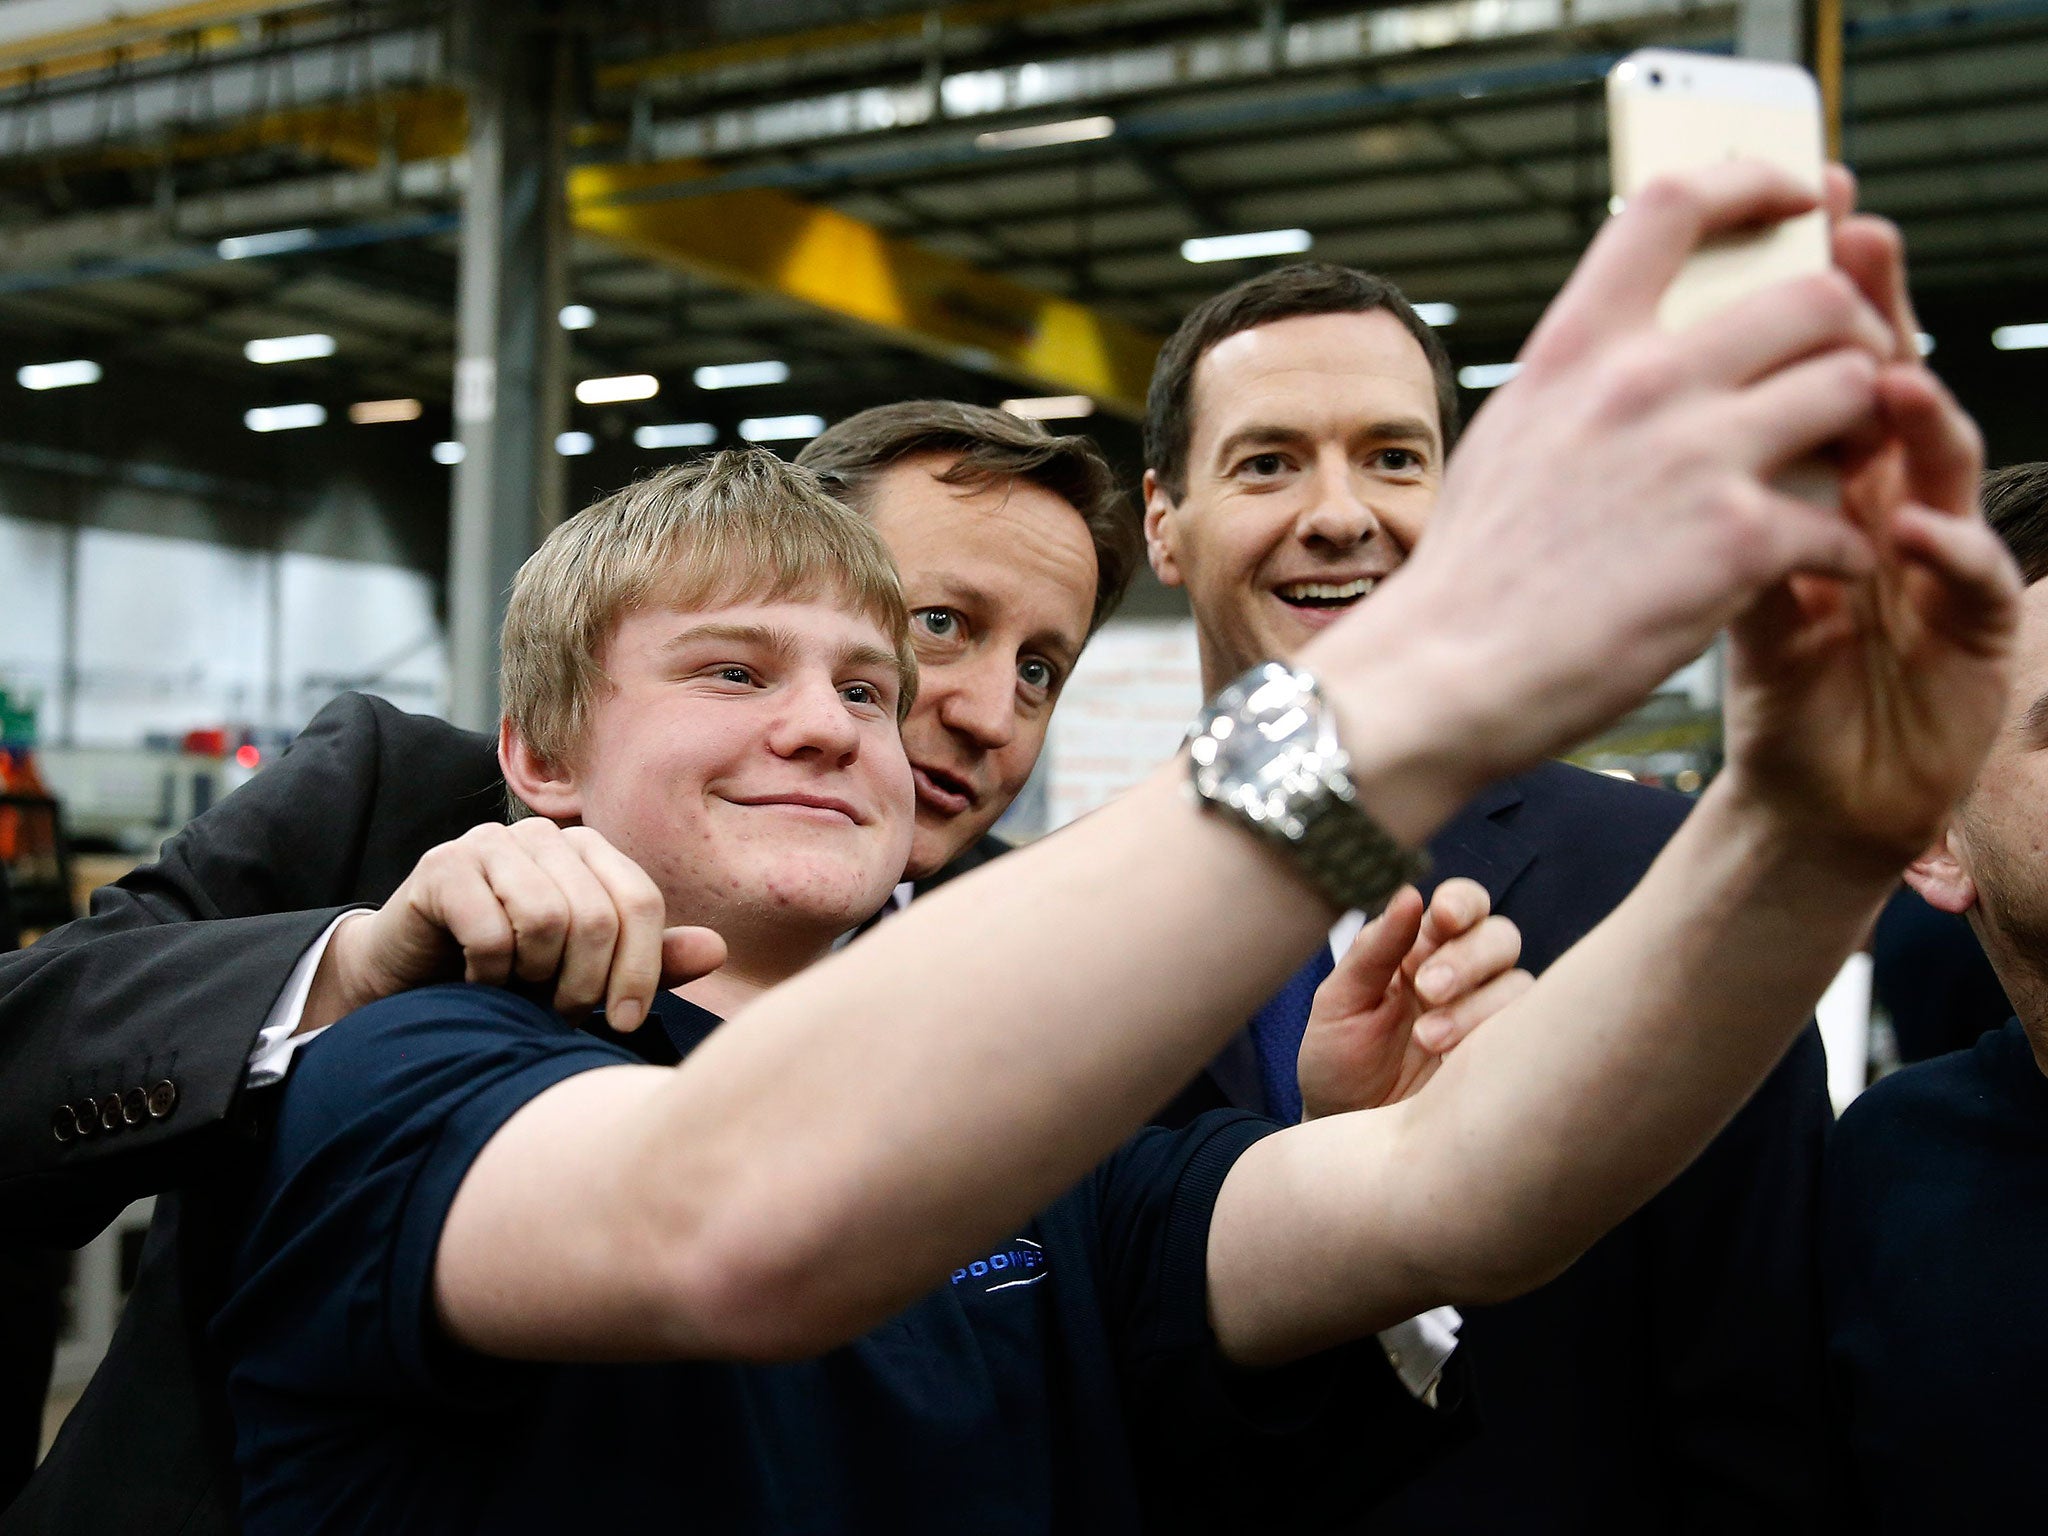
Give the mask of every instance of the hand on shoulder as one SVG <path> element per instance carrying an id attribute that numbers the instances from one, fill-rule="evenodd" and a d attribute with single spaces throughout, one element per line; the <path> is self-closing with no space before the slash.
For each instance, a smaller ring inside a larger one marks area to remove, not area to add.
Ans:
<path id="1" fill-rule="evenodd" d="M 664 897 L 646 873 L 592 829 L 560 826 L 537 816 L 508 825 L 487 823 L 430 850 L 382 908 L 350 917 L 339 924 L 317 969 L 300 1028 L 317 1028 L 371 1002 L 423 985 L 459 979 L 488 984 L 522 983 L 548 994 L 554 1010 L 573 1020 L 602 1004 L 612 1028 L 629 1032 L 645 1020 L 656 989 L 694 979 L 724 963 L 724 942 L 707 928 L 667 926 Z"/>

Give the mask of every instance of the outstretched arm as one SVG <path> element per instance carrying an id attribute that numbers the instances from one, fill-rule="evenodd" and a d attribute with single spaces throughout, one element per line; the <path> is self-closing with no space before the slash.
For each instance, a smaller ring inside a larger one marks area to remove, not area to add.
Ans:
<path id="1" fill-rule="evenodd" d="M 587 1074 L 537 1097 L 484 1149 L 455 1200 L 440 1244 L 436 1294 L 452 1332 L 473 1347 L 504 1354 L 805 1355 L 855 1336 L 928 1289 L 979 1241 L 1000 1239 L 1076 1179 L 1191 1074 L 1321 938 L 1333 913 L 1282 856 L 1193 806 L 1177 764 L 1081 824 L 953 884 L 753 1005 L 667 1077 L 625 1069 Z M 1634 200 L 1547 320 L 1546 360 L 1483 416 L 1454 465 L 1438 523 L 1406 567 L 1303 653 L 1335 705 L 1363 804 L 1400 839 L 1419 843 L 1486 779 L 1524 767 L 1633 705 L 1763 588 L 1791 571 L 1861 572 L 1873 561 L 1870 539 L 1835 515 L 1784 515 L 1765 487 L 1774 466 L 1842 435 L 1871 412 L 1884 324 L 1841 279 L 1809 279 L 1778 299 L 1798 319 L 1780 336 L 1695 357 L 1649 337 L 1655 296 L 1695 243 L 1715 232 L 1806 211 L 1813 199 L 1764 167 L 1731 165 Z"/>

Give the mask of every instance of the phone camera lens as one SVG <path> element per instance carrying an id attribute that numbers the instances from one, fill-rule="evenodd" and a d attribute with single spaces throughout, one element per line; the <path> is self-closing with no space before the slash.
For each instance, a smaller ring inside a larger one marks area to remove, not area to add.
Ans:
<path id="1" fill-rule="evenodd" d="M 1652 71 L 1649 75 L 1650 83 L 1654 86 L 1660 86 L 1663 82 L 1663 76 L 1661 71 Z"/>

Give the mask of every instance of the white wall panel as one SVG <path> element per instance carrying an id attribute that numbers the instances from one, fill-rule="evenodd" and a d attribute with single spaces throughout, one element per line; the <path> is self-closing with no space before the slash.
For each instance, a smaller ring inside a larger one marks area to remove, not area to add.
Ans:
<path id="1" fill-rule="evenodd" d="M 88 527 L 78 534 L 78 687 L 72 739 L 80 745 L 133 745 L 150 733 L 180 734 L 199 726 L 262 721 L 270 709 L 270 555 L 225 546 Z"/>
<path id="2" fill-rule="evenodd" d="M 353 688 L 377 694 L 410 711 L 436 713 L 445 709 L 446 669 L 445 639 L 435 611 L 433 582 L 423 574 L 402 568 L 289 552 L 280 560 L 281 604 L 279 629 L 283 719 L 276 723 L 296 730 L 338 692 Z"/>
<path id="3" fill-rule="evenodd" d="M 1048 829 L 1058 828 L 1122 793 L 1174 754 L 1203 697 L 1193 621 L 1112 621 L 1089 643 L 1056 708 L 1047 749 Z"/>
<path id="4" fill-rule="evenodd" d="M 44 703 L 40 726 L 46 732 L 55 728 L 54 711 L 64 651 L 63 568 L 67 532 L 61 525 L 0 517 L 0 687 L 37 697 Z"/>

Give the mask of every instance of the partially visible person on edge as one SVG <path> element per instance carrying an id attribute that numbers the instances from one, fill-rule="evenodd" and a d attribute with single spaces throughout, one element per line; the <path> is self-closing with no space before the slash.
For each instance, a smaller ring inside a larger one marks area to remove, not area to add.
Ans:
<path id="1" fill-rule="evenodd" d="M 1981 774 L 1936 843 L 1907 872 L 1908 883 L 1938 911 L 1967 916 L 2018 1015 L 1968 1048 L 1886 1076 L 1849 1106 L 1830 1137 L 1822 1222 L 1823 1301 L 1842 1530 L 1873 1533 L 2024 1529 L 2040 1518 L 2036 1461 L 2048 1423 L 2048 1321 L 2040 1304 L 2048 1269 L 2048 869 L 2048 575 L 2048 463 L 2005 468 L 1986 478 L 1984 511 L 2018 562 L 2025 589 L 2009 710 Z"/>
<path id="2" fill-rule="evenodd" d="M 574 1014 L 608 998 L 612 1023 L 629 1027 L 658 987 L 702 966 L 704 936 L 663 929 L 641 874 L 613 866 L 594 876 L 532 841 L 551 826 L 504 827 L 505 792 L 491 739 L 351 693 L 328 705 L 280 760 L 168 842 L 159 860 L 95 895 L 94 914 L 0 964 L 0 1210 L 16 1233 L 81 1243 L 136 1196 L 166 1190 L 113 1348 L 5 1528 L 199 1532 L 231 1528 L 234 1498 L 224 1415 L 195 1333 L 220 1282 L 217 1234 L 251 1165 L 266 1106 L 302 1033 L 369 999 L 454 975 L 555 982 L 554 1000 Z M 904 571 L 923 683 L 904 730 L 919 781 L 918 824 L 907 872 L 921 893 L 1002 850 L 988 832 L 1027 778 L 1044 742 L 1047 719 L 1087 637 L 1116 606 L 1142 553 L 1136 518 L 1092 444 L 987 408 L 931 400 L 881 407 L 840 421 L 803 450 L 881 530 Z M 166 1112 L 101 1123 L 101 1102 L 154 1089 Z"/>
<path id="3" fill-rule="evenodd" d="M 1743 1112 L 1686 1173 L 1550 1284 L 1507 1303 L 1427 1321 L 1440 1336 L 1454 1332 L 1483 1407 L 1481 1433 L 1400 1492 L 1370 1523 L 1382 1532 L 1579 1532 L 1621 1528 L 1711 1530 L 1816 1514 L 1822 1481 L 1813 1454 L 1821 1408 L 1811 1229 L 1829 1102 L 1818 1030 L 1804 1030 Z M 1290 657 L 1349 611 L 1370 603 L 1428 538 L 1458 420 L 1453 370 L 1437 337 L 1389 282 L 1348 268 L 1303 263 L 1254 276 L 1196 307 L 1162 350 L 1151 386 L 1145 432 L 1145 526 L 1155 572 L 1190 595 L 1206 691 L 1212 692 L 1260 657 Z M 1522 964 L 1540 975 L 1635 887 L 1692 806 L 1689 799 L 1551 762 L 1487 788 L 1429 844 L 1436 877 L 1469 876 L 1522 932 Z M 1328 1057 L 1322 1031 L 1308 1031 L 1312 996 L 1362 919 L 1354 913 L 1164 1117 L 1171 1124 L 1223 1104 L 1291 1119 L 1349 1105 L 1317 1091 Z M 1844 227 L 1845 261 L 1872 260 L 1856 243 L 1882 237 L 1864 223 Z M 1456 622 L 1485 627 L 1493 616 L 1472 608 Z"/>
<path id="4" fill-rule="evenodd" d="M 1835 276 L 1773 290 L 1707 336 L 1646 339 L 1668 259 L 1702 234 L 1811 205 L 1758 166 L 1650 189 L 1606 231 L 1528 349 L 1528 379 L 1472 434 L 1437 534 L 1378 599 L 1213 700 L 1186 757 L 1066 832 L 965 876 L 827 959 L 833 936 L 884 896 L 907 851 L 914 785 L 892 718 L 907 704 L 906 623 L 875 534 L 768 455 L 729 454 L 629 489 L 556 532 L 523 572 L 507 622 L 501 763 L 521 802 L 648 870 L 675 920 L 710 922 L 731 945 L 721 967 L 655 1002 L 681 1063 L 657 1069 L 496 988 L 434 987 L 374 1005 L 310 1042 L 290 1079 L 215 1336 L 228 1360 L 249 1531 L 502 1529 L 638 1522 L 688 1506 L 706 1525 L 759 1529 L 1128 1531 L 1139 1524 L 1328 1523 L 1390 1476 L 1375 1349 L 1344 1346 L 1430 1302 L 1496 1297 L 1540 1281 L 1686 1163 L 1780 1055 L 1897 876 L 1975 772 L 2002 705 L 2016 589 L 2009 562 L 1973 513 L 1975 438 L 1960 414 L 1871 309 Z M 1528 762 L 1642 695 L 1726 615 L 1737 620 L 1726 769 L 1630 900 L 1399 1103 L 1288 1126 L 1228 1109 L 1112 1147 L 1351 906 L 1378 906 L 1478 779 Z M 1764 489 L 1789 457 L 1866 434 L 1847 450 L 1846 519 Z M 1624 336 L 1664 355 L 1656 404 L 1627 367 L 1594 386 L 1578 369 Z M 1487 605 L 1513 637 L 1473 635 L 1445 616 Z"/>

